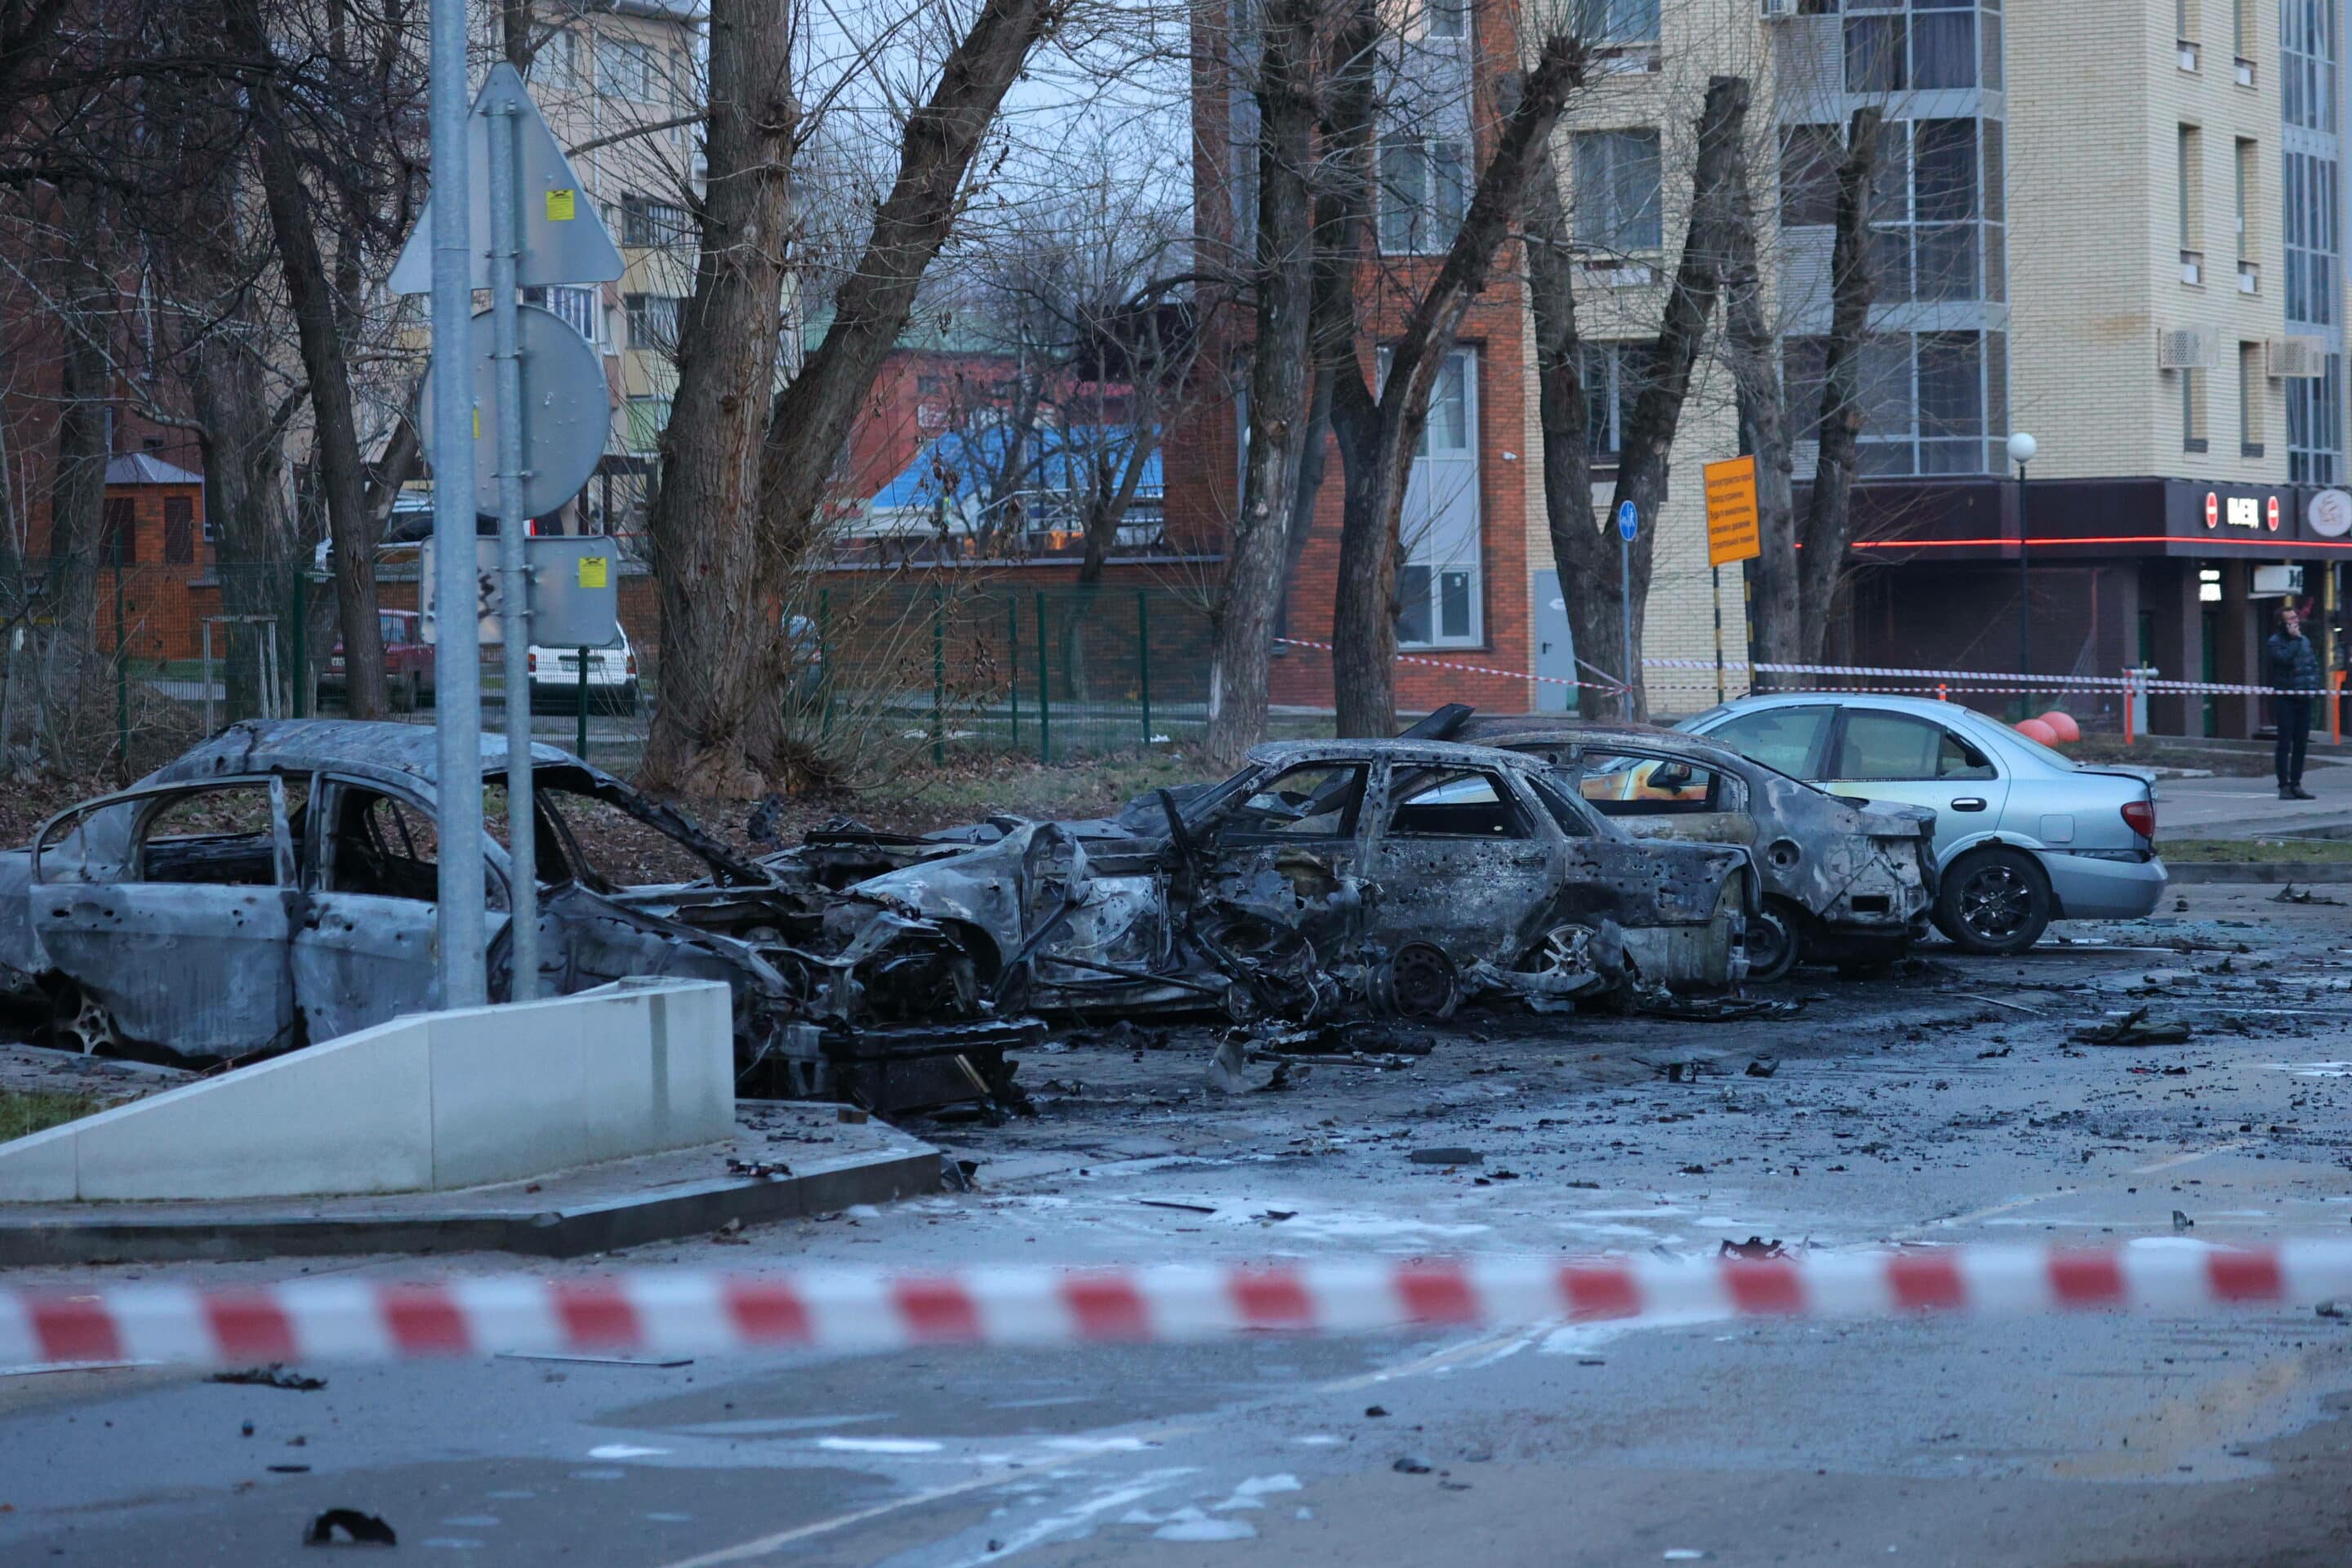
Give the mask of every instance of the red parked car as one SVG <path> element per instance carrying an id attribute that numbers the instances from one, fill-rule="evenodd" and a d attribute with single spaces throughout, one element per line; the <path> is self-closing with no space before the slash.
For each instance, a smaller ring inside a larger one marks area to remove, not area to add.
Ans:
<path id="1" fill-rule="evenodd" d="M 414 611 L 386 610 L 379 612 L 380 637 L 383 643 L 390 706 L 394 711 L 413 711 L 435 691 L 435 648 L 422 640 L 420 615 Z M 341 699 L 346 689 L 344 646 L 340 638 L 334 645 L 320 681 L 321 699 L 331 694 Z"/>

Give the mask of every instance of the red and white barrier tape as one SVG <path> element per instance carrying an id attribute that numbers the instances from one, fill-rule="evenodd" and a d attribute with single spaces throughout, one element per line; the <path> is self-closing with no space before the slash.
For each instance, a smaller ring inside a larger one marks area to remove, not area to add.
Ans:
<path id="1" fill-rule="evenodd" d="M 2039 676 L 1994 671 L 1971 671 L 1726 661 L 1719 666 L 1712 659 L 1643 658 L 1643 669 L 1760 677 L 1798 676 L 1906 680 L 1919 683 L 1923 689 L 1848 688 L 1858 694 L 1940 696 L 1951 694 L 2052 696 L 2074 694 L 2147 696 L 2221 694 L 2320 698 L 2328 693 L 2294 690 L 2254 685 L 2169 680 L 2155 677 Z M 1622 685 L 1612 681 L 1585 681 L 1399 652 L 1394 658 L 1401 663 L 1562 687 L 1619 692 Z M 1277 637 L 1278 644 L 1332 652 L 1332 644 L 1290 637 Z M 2021 685 L 1952 685 L 1956 682 L 2009 681 Z M 1706 685 L 1705 681 L 1667 682 L 1660 685 Z"/>
<path id="2" fill-rule="evenodd" d="M 2352 1292 L 2352 1243 L 2308 1242 L 2251 1249 L 2168 1246 L 2104 1251 L 1958 1247 L 1891 1253 L 1818 1253 L 1771 1260 L 1613 1258 L 1556 1262 L 1515 1258 L 1435 1262 L 1353 1261 L 1250 1268 L 1172 1265 L 1099 1268 L 1002 1266 L 940 1274 L 817 1268 L 761 1277 L 656 1270 L 582 1280 L 509 1276 L 408 1284 L 324 1278 L 256 1288 L 204 1288 L 145 1283 L 77 1289 L 0 1289 L 0 1363 L 64 1363 L 131 1360 L 217 1365 L 268 1361 L 383 1361 L 506 1353 L 704 1354 L 779 1348 L 870 1351 L 936 1343 L 1031 1345 L 1193 1341 L 1261 1331 L 1334 1332 L 1534 1326 L 1562 1321 L 2031 1314 L 2100 1309 L 2175 1314 L 2239 1307 L 2288 1308 Z"/>

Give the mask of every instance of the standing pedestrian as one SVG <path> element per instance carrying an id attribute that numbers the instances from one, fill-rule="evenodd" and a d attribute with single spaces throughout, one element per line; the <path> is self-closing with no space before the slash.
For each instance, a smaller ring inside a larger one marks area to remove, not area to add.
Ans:
<path id="1" fill-rule="evenodd" d="M 2317 658 L 2302 630 L 2301 616 L 2292 599 L 2278 611 L 2277 627 L 2265 641 L 2263 664 L 2264 682 L 2277 694 L 2273 699 L 2276 731 L 2275 769 L 2281 800 L 2312 800 L 2317 798 L 2303 788 L 2303 776 L 2314 701 L 2322 689 Z"/>

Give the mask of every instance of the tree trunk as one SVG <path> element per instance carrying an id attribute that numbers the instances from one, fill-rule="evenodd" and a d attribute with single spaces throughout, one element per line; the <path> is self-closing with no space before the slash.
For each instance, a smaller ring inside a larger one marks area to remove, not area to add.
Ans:
<path id="1" fill-rule="evenodd" d="M 1381 395 L 1372 405 L 1351 342 L 1346 360 L 1326 359 L 1324 374 L 1338 375 L 1331 407 L 1346 478 L 1333 635 L 1339 733 L 1385 737 L 1392 732 L 1395 715 L 1395 590 L 1402 507 L 1413 453 L 1422 441 L 1432 392 L 1469 306 L 1482 290 L 1570 92 L 1582 81 L 1586 58 L 1582 45 L 1568 34 L 1547 37 L 1508 112 L 1444 262 L 1416 301 L 1391 353 Z M 1351 263 L 1363 247 L 1370 218 L 1368 188 L 1358 195 L 1354 222 L 1334 234 Z"/>
<path id="2" fill-rule="evenodd" d="M 1768 319 L 1757 246 L 1756 207 L 1751 185 L 1744 179 L 1733 192 L 1735 220 L 1727 231 L 1724 281 L 1727 353 L 1733 377 L 1743 451 L 1755 458 L 1760 555 L 1748 566 L 1755 627 L 1749 654 L 1759 662 L 1782 662 L 1795 657 L 1788 640 L 1796 629 L 1796 572 L 1790 435 L 1780 376 L 1779 339 Z"/>
<path id="3" fill-rule="evenodd" d="M 1841 167 L 1832 279 L 1832 316 L 1822 408 L 1820 458 L 1806 513 L 1802 551 L 1799 552 L 1796 662 L 1817 662 L 1851 542 L 1853 490 L 1857 458 L 1855 438 L 1863 421 L 1859 383 L 1859 363 L 1875 284 L 1870 270 L 1870 226 L 1881 124 L 1880 110 L 1864 107 L 1851 117 L 1847 156 Z"/>
<path id="4" fill-rule="evenodd" d="M 1647 718 L 1640 660 L 1658 515 L 1666 493 L 1670 452 L 1731 247 L 1726 232 L 1739 221 L 1738 194 L 1746 182 L 1745 123 L 1752 92 L 1745 78 L 1712 78 L 1698 121 L 1691 211 L 1676 274 L 1668 294 L 1651 371 L 1622 433 L 1618 476 L 1607 519 L 1627 500 L 1635 504 L 1641 529 L 1622 563 L 1614 525 L 1596 525 L 1590 492 L 1589 426 L 1576 351 L 1570 240 L 1554 180 L 1529 207 L 1530 227 L 1543 236 L 1542 256 L 1531 265 L 1544 433 L 1547 516 L 1578 660 L 1623 679 L 1631 718 Z M 1580 710 L 1588 718 L 1611 717 L 1618 697 L 1601 688 L 1580 688 Z M 1630 578 L 1632 643 L 1625 641 L 1623 578 Z"/>
<path id="5" fill-rule="evenodd" d="M 188 356 L 187 390 L 199 437 L 206 481 L 207 521 L 217 531 L 216 565 L 225 615 L 278 616 L 280 639 L 289 643 L 295 627 L 287 621 L 292 580 L 309 568 L 296 550 L 282 493 L 283 424 L 274 416 L 264 385 L 265 365 L 246 345 L 250 341 L 243 331 L 208 334 Z M 250 627 L 214 641 L 226 685 L 226 716 L 232 720 L 261 712 L 259 641 Z M 308 671 L 289 669 L 289 679 L 305 680 Z M 245 300 L 236 307 L 241 316 L 248 313 Z"/>
<path id="6" fill-rule="evenodd" d="M 262 187 L 281 272 L 295 321 L 313 416 L 313 451 L 327 509 L 339 627 L 344 648 L 349 714 L 355 720 L 381 719 L 388 708 L 373 557 L 376 541 L 366 526 L 363 467 L 340 301 L 319 241 L 315 215 L 275 75 L 278 64 L 269 45 L 257 0 L 226 0 L 222 16 L 230 44 L 251 61 L 250 98 Z M 436 475 L 436 484 L 457 482 L 454 476 Z"/>
<path id="7" fill-rule="evenodd" d="M 778 576 L 798 564 L 824 531 L 819 515 L 845 442 L 879 366 L 905 328 L 921 278 L 954 226 L 965 177 L 1008 89 L 1061 12 L 1053 0 L 983 0 L 981 11 L 949 57 L 930 98 L 911 114 L 901 138 L 899 166 L 893 188 L 877 211 L 862 258 L 835 296 L 832 326 L 798 376 L 776 395 L 762 453 L 760 490 L 763 552 Z"/>
<path id="8" fill-rule="evenodd" d="M 711 11 L 708 182 L 695 285 L 680 324 L 672 416 L 660 439 L 659 480 L 647 520 L 661 606 L 661 683 L 644 766 L 646 783 L 669 792 L 738 796 L 756 792 L 782 742 L 783 671 L 776 578 L 762 566 L 756 529 L 761 444 L 780 339 L 791 201 L 790 159 L 800 112 L 790 88 L 790 26 L 784 14 L 760 0 L 717 0 Z"/>
<path id="9" fill-rule="evenodd" d="M 1246 441 L 1240 505 L 1232 530 L 1216 624 L 1216 646 L 1211 677 L 1206 749 L 1216 765 L 1234 766 L 1265 734 L 1274 616 L 1283 591 L 1289 531 L 1309 416 L 1309 328 L 1313 289 L 1310 165 L 1318 0 L 1267 0 L 1255 93 L 1259 110 L 1258 193 L 1252 280 L 1255 294 Z"/>
<path id="10" fill-rule="evenodd" d="M 64 338 L 50 508 L 49 557 L 42 594 L 52 626 L 44 705 L 50 742 L 66 750 L 52 760 L 72 766 L 81 763 L 79 742 L 100 718 L 106 659 L 97 642 L 97 591 L 100 571 L 109 559 L 104 528 L 105 469 L 109 457 L 107 407 L 113 391 L 110 347 L 118 306 L 111 280 L 85 264 L 88 258 L 107 254 L 108 245 L 97 217 L 97 197 L 87 187 L 74 186 L 62 193 L 65 254 L 58 258 L 56 292 Z"/>

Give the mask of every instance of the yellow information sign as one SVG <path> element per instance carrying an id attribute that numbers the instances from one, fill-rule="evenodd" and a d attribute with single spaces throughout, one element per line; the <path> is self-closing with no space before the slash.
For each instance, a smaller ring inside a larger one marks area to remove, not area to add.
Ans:
<path id="1" fill-rule="evenodd" d="M 545 194 L 545 215 L 548 222 L 574 222 L 576 216 L 576 194 L 574 188 L 549 188 Z"/>
<path id="2" fill-rule="evenodd" d="M 1704 468 L 1710 565 L 1717 567 L 1754 558 L 1760 554 L 1756 460 L 1750 456 L 1706 464 Z"/>
<path id="3" fill-rule="evenodd" d="M 603 589 L 609 585 L 609 557 L 602 555 L 581 556 L 577 563 L 578 587 L 588 589 Z"/>

